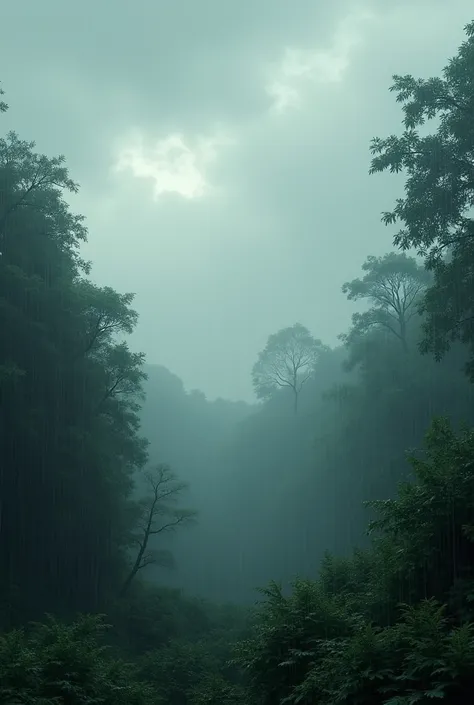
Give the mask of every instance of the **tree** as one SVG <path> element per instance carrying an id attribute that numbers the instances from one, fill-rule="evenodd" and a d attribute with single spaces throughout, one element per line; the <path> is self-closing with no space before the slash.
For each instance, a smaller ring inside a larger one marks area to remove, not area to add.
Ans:
<path id="1" fill-rule="evenodd" d="M 63 192 L 78 193 L 78 186 L 70 177 L 64 164 L 65 160 L 64 155 L 51 158 L 34 153 L 35 143 L 21 140 L 15 132 L 9 132 L 6 139 L 0 139 L 0 248 L 3 257 L 17 257 L 20 244 L 16 232 L 18 225 L 28 217 L 29 225 L 29 236 L 36 225 L 37 236 L 32 243 L 36 251 L 23 257 L 23 262 L 34 260 L 32 256 L 44 247 L 43 258 L 51 267 L 53 249 L 57 256 L 56 268 L 60 262 L 63 267 L 68 261 L 70 274 L 77 275 L 80 270 L 88 272 L 90 267 L 79 257 L 78 248 L 87 238 L 87 230 L 84 224 L 84 217 L 80 215 L 73 215 L 63 197 Z M 44 271 L 35 270 L 35 274 L 42 275 Z"/>
<path id="2" fill-rule="evenodd" d="M 87 279 L 83 278 L 78 281 L 75 290 L 78 310 L 87 322 L 87 328 L 81 339 L 85 338 L 85 348 L 79 348 L 78 354 L 92 354 L 105 343 L 110 344 L 115 334 L 132 334 L 138 320 L 138 314 L 131 307 L 135 296 L 130 293 L 120 294 L 110 287 L 97 287 Z"/>
<path id="3" fill-rule="evenodd" d="M 99 610 L 123 579 L 125 546 L 131 527 L 129 508 L 134 473 L 147 463 L 146 442 L 140 435 L 138 412 L 142 395 L 143 355 L 129 351 L 123 337 L 132 331 L 138 316 L 130 307 L 134 296 L 95 286 L 86 279 L 90 266 L 80 258 L 79 248 L 88 233 L 82 216 L 71 213 L 63 193 L 78 191 L 60 156 L 52 159 L 34 152 L 34 143 L 22 141 L 14 132 L 0 140 L 0 326 L 2 333 L 0 352 L 0 493 L 1 503 L 0 550 L 0 600 L 2 604 L 0 626 L 35 618 L 47 611 L 68 613 Z"/>
<path id="4" fill-rule="evenodd" d="M 0 112 L 6 112 L 8 109 L 8 105 L 2 100 L 0 100 Z M 4 92 L 2 88 L 0 88 L 0 96 L 4 95 Z"/>
<path id="5" fill-rule="evenodd" d="M 132 544 L 138 547 L 136 558 L 122 586 L 120 594 L 122 596 L 127 592 L 132 582 L 140 570 L 151 564 L 172 565 L 172 556 L 166 551 L 150 550 L 150 538 L 175 530 L 180 525 L 188 524 L 195 519 L 197 513 L 193 510 L 178 508 L 174 506 L 179 496 L 187 487 L 186 483 L 180 482 L 171 469 L 164 465 L 159 465 L 153 470 L 145 473 L 145 479 L 150 493 L 139 502 L 139 515 L 136 528 L 132 535 Z"/>
<path id="6" fill-rule="evenodd" d="M 399 340 L 404 350 L 408 349 L 407 335 L 409 323 L 417 314 L 421 298 L 429 278 L 425 269 L 419 266 L 414 258 L 391 252 L 382 257 L 368 256 L 363 266 L 364 276 L 344 284 L 342 290 L 349 300 L 367 300 L 372 306 L 367 312 L 353 314 L 351 331 L 341 337 L 347 344 L 374 328 L 382 328 L 387 330 Z"/>
<path id="7" fill-rule="evenodd" d="M 369 533 L 373 534 L 375 547 L 390 540 L 395 567 L 399 575 L 404 576 L 406 600 L 418 600 L 425 596 L 433 596 L 440 600 L 448 599 L 450 588 L 461 580 L 474 581 L 474 430 L 465 428 L 457 433 L 446 418 L 435 418 L 426 436 L 423 455 L 412 453 L 408 457 L 415 481 L 399 483 L 397 497 L 393 499 L 372 501 L 368 503 L 379 517 L 370 523 Z"/>
<path id="8" fill-rule="evenodd" d="M 470 356 L 466 371 L 474 381 L 474 221 L 472 215 L 472 205 L 474 201 L 474 130 L 472 118 L 474 107 L 474 21 L 465 27 L 467 39 L 445 68 L 441 78 L 417 79 L 409 75 L 403 76 L 395 75 L 390 90 L 397 93 L 397 101 L 403 105 L 403 133 L 398 137 L 393 135 L 385 139 L 375 138 L 371 144 L 372 159 L 370 173 L 388 170 L 393 173 L 406 172 L 405 197 L 397 199 L 394 211 L 383 213 L 382 220 L 387 224 L 400 223 L 402 227 L 393 242 L 403 250 L 414 248 L 424 257 L 427 268 L 434 272 L 435 279 L 423 302 L 423 310 L 426 315 L 421 352 L 433 352 L 438 361 L 456 339 L 468 345 Z M 419 129 L 435 118 L 438 128 L 430 134 L 420 135 Z"/>
<path id="9" fill-rule="evenodd" d="M 297 413 L 299 396 L 302 388 L 310 377 L 317 361 L 324 349 L 321 341 L 313 338 L 306 327 L 298 323 L 290 327 L 282 329 L 276 333 L 269 336 L 266 346 L 259 354 L 258 359 L 253 368 L 252 375 L 253 385 L 258 399 L 266 400 L 272 397 L 277 389 L 286 387 L 292 390 L 294 402 L 294 412 Z"/>

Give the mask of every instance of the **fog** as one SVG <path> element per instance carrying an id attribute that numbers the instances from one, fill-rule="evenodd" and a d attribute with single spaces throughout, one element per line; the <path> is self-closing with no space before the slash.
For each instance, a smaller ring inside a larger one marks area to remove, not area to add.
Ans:
<path id="1" fill-rule="evenodd" d="M 472 3 L 462 0 L 291 2 L 280 0 L 66 3 L 29 1 L 3 8 L 0 59 L 0 702 L 99 702 L 105 705 L 334 705 L 390 705 L 437 700 L 467 704 L 474 687 L 474 219 L 474 27 Z"/>
<path id="2" fill-rule="evenodd" d="M 472 12 L 470 2 L 331 2 L 326 9 L 311 1 L 222 3 L 215 0 L 184 3 L 116 2 L 114 8 L 88 0 L 77 7 L 49 0 L 38 4 L 10 4 L 4 12 L 5 27 L 23 27 L 21 53 L 15 31 L 5 33 L 0 48 L 3 81 L 11 108 L 2 121 L 29 139 L 34 139 L 40 152 L 65 155 L 72 175 L 81 185 L 80 194 L 72 198 L 73 209 L 86 215 L 91 234 L 84 255 L 93 262 L 93 280 L 136 293 L 135 306 L 141 317 L 131 345 L 146 354 L 148 362 L 165 366 L 182 379 L 187 389 L 200 389 L 210 398 L 253 399 L 250 372 L 254 359 L 270 334 L 299 320 L 329 345 L 349 325 L 352 309 L 340 291 L 342 282 L 355 278 L 367 253 L 379 255 L 391 248 L 391 233 L 380 224 L 380 211 L 388 209 L 403 184 L 390 176 L 368 177 L 370 138 L 397 130 L 400 118 L 388 89 L 392 74 L 437 75 L 462 40 L 463 27 Z"/>

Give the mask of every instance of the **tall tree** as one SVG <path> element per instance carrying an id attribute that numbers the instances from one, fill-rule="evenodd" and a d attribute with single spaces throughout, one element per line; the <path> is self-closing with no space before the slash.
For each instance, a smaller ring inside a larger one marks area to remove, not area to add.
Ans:
<path id="1" fill-rule="evenodd" d="M 386 224 L 400 223 L 402 227 L 393 240 L 403 250 L 414 248 L 425 257 L 427 268 L 434 272 L 435 280 L 425 296 L 423 307 L 426 314 L 422 352 L 431 352 L 439 359 L 456 339 L 468 345 L 470 352 L 467 372 L 474 381 L 474 221 L 471 213 L 474 200 L 474 127 L 472 118 L 474 107 L 474 21 L 464 27 L 468 38 L 460 47 L 457 55 L 451 59 L 439 78 L 417 79 L 410 75 L 393 77 L 392 91 L 397 93 L 397 101 L 403 105 L 404 129 L 400 137 L 393 135 L 385 139 L 375 138 L 370 146 L 372 154 L 371 173 L 389 170 L 393 173 L 406 171 L 405 196 L 397 200 L 393 211 L 384 213 L 383 220 Z M 425 123 L 436 118 L 437 128 L 428 135 L 425 131 Z M 423 126 L 425 135 L 419 134 Z"/>
<path id="2" fill-rule="evenodd" d="M 139 436 L 138 410 L 143 379 L 142 356 L 131 352 L 121 338 L 132 330 L 137 316 L 130 308 L 132 297 L 96 287 L 85 279 L 90 267 L 80 258 L 79 247 L 87 235 L 83 217 L 71 213 L 63 193 L 77 191 L 61 157 L 51 159 L 34 151 L 34 143 L 23 141 L 13 132 L 0 140 L 0 370 L 0 599 L 9 614 L 0 613 L 0 621 L 35 618 L 45 611 L 91 611 L 99 608 L 106 596 L 115 590 L 124 570 L 122 555 L 130 527 L 127 513 L 134 472 L 146 463 L 146 442 Z"/>
<path id="3" fill-rule="evenodd" d="M 391 252 L 382 257 L 368 256 L 362 267 L 364 276 L 345 283 L 341 289 L 349 300 L 367 300 L 371 306 L 366 312 L 353 314 L 350 332 L 340 337 L 347 343 L 365 334 L 374 327 L 386 329 L 399 340 L 404 350 L 408 350 L 408 328 L 411 320 L 417 315 L 420 302 L 430 277 L 424 268 L 418 265 L 415 259 L 405 255 Z"/>
<path id="4" fill-rule="evenodd" d="M 252 374 L 253 384 L 257 398 L 265 400 L 270 399 L 279 388 L 290 388 L 293 394 L 294 412 L 297 413 L 299 395 L 304 385 L 309 379 L 320 356 L 325 348 L 321 341 L 313 338 L 307 328 L 297 323 L 290 327 L 282 329 L 274 334 L 270 335 L 264 350 L 259 353 L 258 359 L 253 368 Z"/>

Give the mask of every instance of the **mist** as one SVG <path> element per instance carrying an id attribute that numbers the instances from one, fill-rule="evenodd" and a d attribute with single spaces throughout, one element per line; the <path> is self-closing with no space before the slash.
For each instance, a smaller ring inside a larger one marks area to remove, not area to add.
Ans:
<path id="1" fill-rule="evenodd" d="M 468 0 L 379 3 L 339 0 L 323 8 L 307 1 L 224 4 L 214 1 L 93 5 L 89 0 L 75 7 L 50 0 L 5 9 L 0 68 L 0 700 L 28 702 L 95 702 L 146 705 L 268 705 L 295 703 L 407 705 L 433 698 L 461 704 L 473 688 L 474 466 L 473 192 L 474 25 Z"/>

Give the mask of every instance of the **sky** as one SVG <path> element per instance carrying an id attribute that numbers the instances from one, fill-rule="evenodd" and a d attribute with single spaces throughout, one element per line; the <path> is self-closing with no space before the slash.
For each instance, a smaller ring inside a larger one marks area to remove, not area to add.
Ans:
<path id="1" fill-rule="evenodd" d="M 81 184 L 80 193 L 71 199 L 72 208 L 86 216 L 90 235 L 83 254 L 93 262 L 92 278 L 98 283 L 136 294 L 135 308 L 141 316 L 130 347 L 145 352 L 149 363 L 163 364 L 182 379 L 187 389 L 200 388 L 209 398 L 252 399 L 251 368 L 269 334 L 300 321 L 328 345 L 336 345 L 338 334 L 348 329 L 353 306 L 340 291 L 343 283 L 358 276 L 365 257 L 389 252 L 393 233 L 380 223 L 380 216 L 402 192 L 404 182 L 392 175 L 368 175 L 370 138 L 401 131 L 401 111 L 389 89 L 392 74 L 438 75 L 463 40 L 463 26 L 474 18 L 472 0 L 334 0 L 324 3 L 312 0 L 145 0 L 77 3 L 54 0 L 25 0 L 2 9 L 2 40 L 0 44 L 0 77 L 10 108 L 1 125 L 36 143 L 38 151 L 51 156 L 64 153 L 72 177 Z"/>

